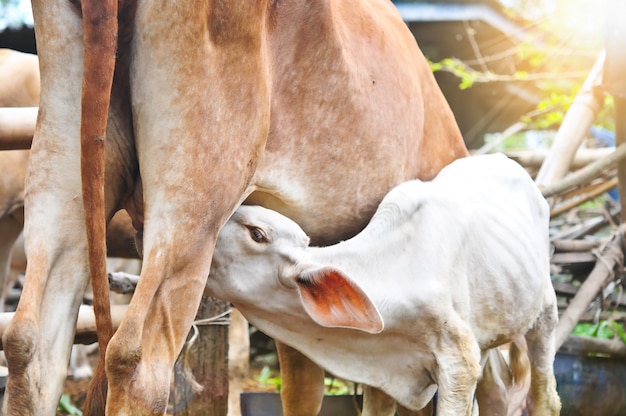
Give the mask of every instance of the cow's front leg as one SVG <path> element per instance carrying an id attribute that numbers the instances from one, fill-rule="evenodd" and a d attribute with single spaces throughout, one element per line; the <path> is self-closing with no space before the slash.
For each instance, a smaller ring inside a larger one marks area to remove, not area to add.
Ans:
<path id="1" fill-rule="evenodd" d="M 526 334 L 526 338 L 531 366 L 531 382 L 528 400 L 528 415 L 545 415 L 554 416 L 560 413 L 561 404 L 556 387 L 556 382 L 553 370 L 555 352 L 555 333 L 558 320 L 558 314 L 555 295 L 552 286 L 550 285 L 545 288 L 543 309 L 530 331 Z"/>
<path id="2" fill-rule="evenodd" d="M 194 319 L 208 278 L 212 254 L 219 230 L 242 200 L 265 144 L 269 128 L 270 90 L 266 13 L 267 1 L 230 0 L 226 2 L 137 2 L 130 68 L 132 107 L 137 153 L 143 188 L 143 216 L 135 214 L 134 220 L 144 217 L 143 242 L 144 260 L 139 282 L 124 319 L 107 348 L 106 366 L 109 383 L 107 415 L 160 415 L 166 411 L 172 369 Z M 174 36 L 162 36 L 171 31 L 173 21 L 185 22 L 185 27 Z"/>
<path id="3" fill-rule="evenodd" d="M 479 348 L 468 325 L 461 320 L 451 317 L 443 326 L 444 333 L 440 335 L 439 347 L 434 351 L 437 364 L 436 374 L 438 387 L 438 416 L 451 416 L 472 415 L 476 386 L 481 373 Z"/>
<path id="4" fill-rule="evenodd" d="M 316 416 L 320 411 L 324 393 L 324 370 L 298 351 L 286 345 L 276 341 L 276 345 L 280 366 L 282 384 L 281 389 L 281 398 L 284 416 Z"/>

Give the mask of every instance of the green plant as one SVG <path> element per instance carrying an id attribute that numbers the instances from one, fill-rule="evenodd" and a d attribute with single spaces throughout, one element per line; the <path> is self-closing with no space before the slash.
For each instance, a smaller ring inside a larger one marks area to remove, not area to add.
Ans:
<path id="1" fill-rule="evenodd" d="M 276 390 L 280 392 L 282 384 L 282 380 L 279 373 L 274 371 L 267 365 L 260 370 L 259 374 L 255 376 L 255 378 L 261 386 L 271 386 L 271 385 L 275 386 Z"/>
<path id="2" fill-rule="evenodd" d="M 602 320 L 596 323 L 578 323 L 575 327 L 572 332 L 574 335 L 585 336 L 604 339 L 610 339 L 619 338 L 622 342 L 626 343 L 626 331 L 624 328 L 623 324 L 617 322 L 611 319 L 606 320 Z"/>
<path id="3" fill-rule="evenodd" d="M 83 414 L 82 411 L 73 404 L 69 395 L 63 394 L 61 397 L 58 405 L 57 414 L 64 415 L 80 416 Z"/>
<path id="4" fill-rule="evenodd" d="M 355 387 L 354 383 L 335 377 L 325 377 L 324 381 L 325 387 L 325 394 L 330 395 L 341 395 L 350 394 L 353 392 Z M 268 366 L 264 366 L 255 377 L 256 381 L 263 387 L 273 386 L 280 392 L 282 384 L 282 380 L 278 371 L 273 370 Z"/>
<path id="5" fill-rule="evenodd" d="M 466 24 L 466 37 L 471 42 L 475 57 L 469 60 L 462 60 L 452 57 L 429 63 L 433 72 L 449 72 L 459 79 L 458 88 L 464 91 L 480 83 L 511 83 L 540 96 L 535 109 L 519 117 L 525 129 L 555 129 L 560 125 L 595 60 L 604 46 L 604 33 L 605 15 L 602 11 L 605 3 L 601 0 L 596 4 L 582 0 L 554 0 L 550 1 L 536 0 L 500 0 L 504 7 L 501 11 L 522 27 L 528 28 L 524 39 L 492 55 L 484 55 L 474 37 L 474 28 Z M 597 115 L 596 124 L 614 130 L 613 98 L 605 95 L 604 106 Z M 496 73 L 491 68 L 507 68 L 505 73 Z M 491 66 L 494 62 L 505 62 L 505 65 Z"/>

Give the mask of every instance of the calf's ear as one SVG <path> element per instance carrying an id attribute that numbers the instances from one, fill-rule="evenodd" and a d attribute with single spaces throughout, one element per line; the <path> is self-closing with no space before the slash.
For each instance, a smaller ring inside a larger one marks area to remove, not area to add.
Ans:
<path id="1" fill-rule="evenodd" d="M 330 267 L 312 267 L 303 271 L 295 278 L 301 300 L 306 311 L 315 322 L 324 327 L 336 327 L 351 328 L 374 334 L 382 331 L 384 327 L 382 318 L 376 306 L 360 287 L 340 270 Z"/>

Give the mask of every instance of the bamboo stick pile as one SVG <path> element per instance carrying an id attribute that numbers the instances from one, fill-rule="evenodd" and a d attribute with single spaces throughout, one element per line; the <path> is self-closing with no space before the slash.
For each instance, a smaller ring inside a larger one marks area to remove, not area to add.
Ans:
<path id="1" fill-rule="evenodd" d="M 564 119 L 549 150 L 528 150 L 504 152 L 525 167 L 534 178 L 551 207 L 551 272 L 556 293 L 559 299 L 560 318 L 556 338 L 557 349 L 565 352 L 592 353 L 626 358 L 626 343 L 618 339 L 608 340 L 571 335 L 572 329 L 580 322 L 596 322 L 601 319 L 626 324 L 626 297 L 623 293 L 623 286 L 626 225 L 622 224 L 626 192 L 626 181 L 620 180 L 626 167 L 626 143 L 620 143 L 625 138 L 616 137 L 616 148 L 590 149 L 583 147 L 584 139 L 601 107 L 602 95 L 598 93 L 605 56 L 601 55 Z M 618 189 L 618 201 L 604 195 L 614 188 Z"/>

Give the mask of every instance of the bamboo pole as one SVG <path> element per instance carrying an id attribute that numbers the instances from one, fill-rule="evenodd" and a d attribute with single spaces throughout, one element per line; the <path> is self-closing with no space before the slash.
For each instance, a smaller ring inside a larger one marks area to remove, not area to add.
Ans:
<path id="1" fill-rule="evenodd" d="M 617 176 L 607 181 L 599 184 L 593 187 L 585 193 L 581 194 L 574 198 L 558 204 L 551 209 L 550 216 L 555 217 L 567 211 L 599 196 L 607 192 L 618 185 Z"/>
<path id="2" fill-rule="evenodd" d="M 548 149 L 526 149 L 520 150 L 505 150 L 503 153 L 523 166 L 527 168 L 540 168 L 551 151 Z M 576 153 L 571 165 L 571 170 L 577 170 L 586 166 L 606 156 L 614 151 L 613 147 L 591 148 L 580 147 Z"/>
<path id="3" fill-rule="evenodd" d="M 615 151 L 603 158 L 575 172 L 560 180 L 540 187 L 542 188 L 542 194 L 547 198 L 553 196 L 571 188 L 590 181 L 596 177 L 605 170 L 613 167 L 626 158 L 626 142 L 615 149 Z"/>
<path id="4" fill-rule="evenodd" d="M 569 335 L 561 347 L 559 351 L 564 353 L 577 354 L 583 354 L 585 355 L 589 353 L 608 355 L 615 358 L 626 358 L 626 344 L 622 341 L 618 339 L 610 340 L 597 338 Z"/>
<path id="5" fill-rule="evenodd" d="M 598 247 L 601 243 L 597 240 L 584 240 L 566 239 L 561 240 L 556 240 L 552 242 L 556 252 L 586 252 Z"/>
<path id="6" fill-rule="evenodd" d="M 610 0 L 607 7 L 605 39 L 606 55 L 606 62 L 603 75 L 603 85 L 606 91 L 614 97 L 615 137 L 616 146 L 626 143 L 626 84 L 624 76 L 626 69 L 626 51 L 624 47 L 624 39 L 626 35 L 626 29 L 624 16 L 626 16 L 626 3 L 622 0 Z M 621 207 L 621 219 L 626 221 L 626 163 L 618 165 L 619 196 Z"/>
<path id="7" fill-rule="evenodd" d="M 91 306 L 82 305 L 79 309 L 79 313 L 76 328 L 75 344 L 90 344 L 97 341 L 96 334 L 95 317 Z M 111 310 L 114 328 L 117 329 L 129 305 L 112 305 Z M 3 334 L 14 315 L 14 312 L 7 312 L 3 313 L 0 313 L 0 335 Z M 0 350 L 2 347 L 0 339 Z"/>
<path id="8" fill-rule="evenodd" d="M 621 225 L 618 230 L 611 240 L 601 252 L 594 268 L 590 274 L 580 287 L 577 293 L 559 319 L 556 331 L 555 347 L 558 350 L 567 338 L 589 305 L 595 298 L 605 285 L 614 278 L 614 273 L 616 266 L 622 266 L 624 257 L 623 250 L 623 235 L 626 230 L 626 226 Z"/>
<path id="9" fill-rule="evenodd" d="M 600 81 L 606 53 L 602 52 L 590 72 L 582 87 L 568 111 L 558 131 L 549 154 L 539 171 L 535 180 L 538 185 L 545 186 L 564 177 L 570 169 L 570 166 L 576 152 L 594 120 L 601 105 L 600 97 L 595 93 L 594 88 Z"/>
<path id="10" fill-rule="evenodd" d="M 35 129 L 38 107 L 0 107 L 0 150 L 6 150 L 29 149 L 30 147 Z"/>

